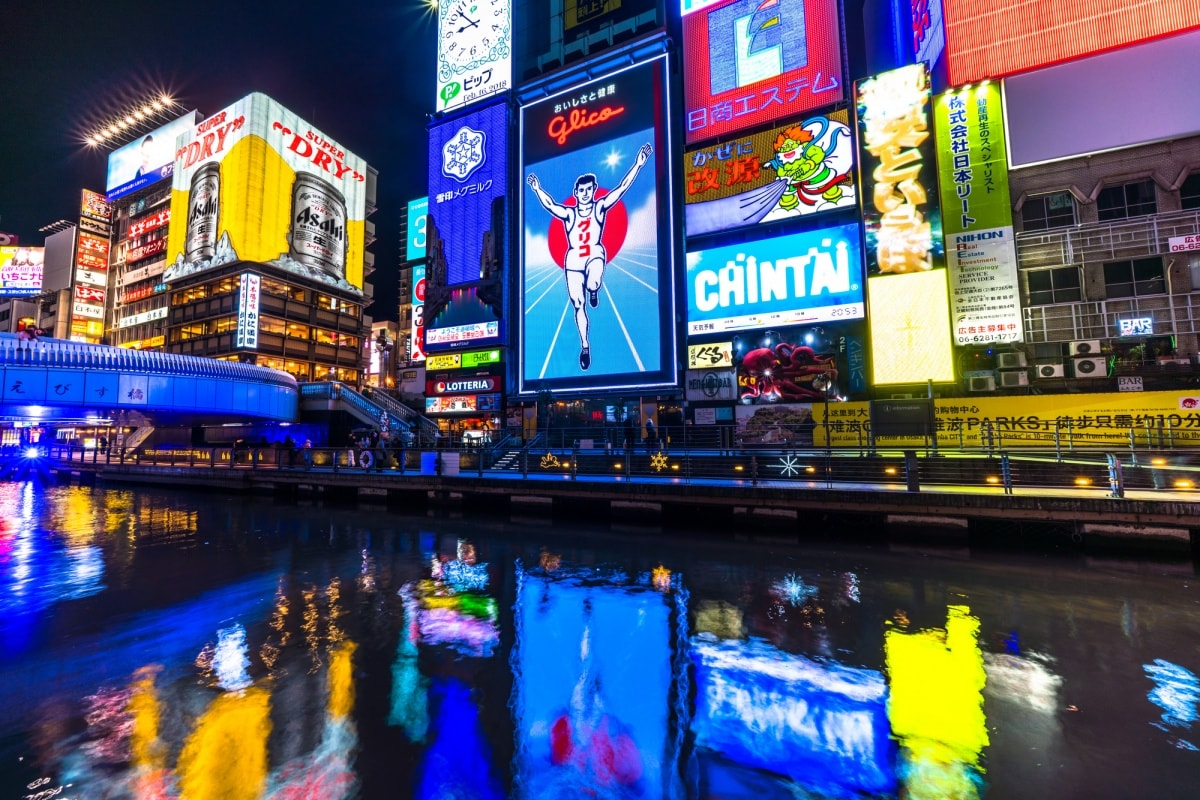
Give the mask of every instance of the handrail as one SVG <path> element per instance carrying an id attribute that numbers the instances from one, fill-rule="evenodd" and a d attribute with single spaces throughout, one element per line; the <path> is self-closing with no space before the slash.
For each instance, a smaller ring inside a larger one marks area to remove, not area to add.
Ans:
<path id="1" fill-rule="evenodd" d="M 438 429 L 435 422 L 423 416 L 386 393 L 374 390 L 370 387 L 365 387 L 362 394 L 370 400 L 396 414 L 410 423 L 418 426 L 423 435 L 427 434 L 430 438 L 435 437 Z"/>
<path id="2" fill-rule="evenodd" d="M 211 358 L 81 343 L 64 340 L 25 340 L 12 333 L 0 333 L 0 366 L 8 365 L 58 367 L 66 368 L 123 370 L 191 377 L 210 377 L 271 384 L 297 389 L 298 384 L 295 378 L 287 373 L 261 366 L 222 361 Z"/>
<path id="3" fill-rule="evenodd" d="M 326 399 L 344 402 L 362 412 L 374 420 L 379 420 L 382 414 L 387 416 L 389 428 L 413 433 L 413 424 L 392 410 L 366 397 L 348 385 L 338 382 L 307 382 L 299 385 L 301 399 Z"/>

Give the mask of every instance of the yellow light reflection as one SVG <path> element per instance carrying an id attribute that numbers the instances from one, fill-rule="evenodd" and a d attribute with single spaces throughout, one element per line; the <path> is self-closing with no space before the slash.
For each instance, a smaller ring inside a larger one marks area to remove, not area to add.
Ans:
<path id="1" fill-rule="evenodd" d="M 194 800 L 257 800 L 265 787 L 268 763 L 266 746 L 271 730 L 269 693 L 263 688 L 254 687 L 242 691 L 223 694 L 216 699 L 198 721 L 194 731 L 185 743 L 178 762 L 180 796 Z"/>
<path id="2" fill-rule="evenodd" d="M 331 652 L 327 678 L 329 691 L 328 712 L 332 717 L 347 717 L 353 708 L 355 696 L 354 690 L 352 657 L 357 647 L 353 641 L 344 640 Z"/>
<path id="3" fill-rule="evenodd" d="M 982 749 L 989 744 L 982 693 L 986 680 L 981 649 L 978 644 L 980 621 L 964 606 L 948 606 L 946 630 L 925 630 L 910 633 L 890 625 L 885 634 L 885 659 L 890 681 L 888 712 L 894 734 L 904 749 L 906 796 L 912 799 L 942 797 L 977 798 L 981 769 L 979 762 Z"/>
<path id="4" fill-rule="evenodd" d="M 655 589 L 664 592 L 670 590 L 671 571 L 660 564 L 652 570 L 652 583 Z"/>
<path id="5" fill-rule="evenodd" d="M 955 381 L 953 340 L 950 322 L 950 310 L 946 269 L 900 275 L 878 276 L 868 279 L 868 301 L 874 385 Z"/>

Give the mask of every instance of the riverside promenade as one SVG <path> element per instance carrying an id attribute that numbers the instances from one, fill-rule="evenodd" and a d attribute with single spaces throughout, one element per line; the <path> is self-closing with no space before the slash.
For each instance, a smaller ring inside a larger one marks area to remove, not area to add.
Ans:
<path id="1" fill-rule="evenodd" d="M 60 482 L 155 486 L 264 494 L 323 501 L 376 503 L 408 511 L 433 509 L 546 519 L 583 519 L 693 531 L 703 529 L 774 537 L 803 536 L 806 530 L 842 521 L 848 537 L 890 538 L 901 534 L 949 541 L 982 538 L 1019 547 L 1062 542 L 1065 546 L 1183 554 L 1200 553 L 1200 496 L 1191 466 L 1172 459 L 1127 453 L 966 453 L 880 452 L 867 456 L 855 451 L 764 451 L 760 452 L 528 450 L 500 460 L 483 450 L 382 453 L 365 460 L 345 449 L 320 449 L 308 452 L 199 450 L 138 454 L 129 458 L 52 448 L 41 469 Z"/>

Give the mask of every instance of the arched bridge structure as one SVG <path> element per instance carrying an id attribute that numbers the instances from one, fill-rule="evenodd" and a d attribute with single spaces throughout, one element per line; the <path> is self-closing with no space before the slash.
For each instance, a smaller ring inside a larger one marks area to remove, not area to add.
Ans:
<path id="1" fill-rule="evenodd" d="M 0 396 L 4 417 L 26 419 L 84 418 L 136 411 L 150 418 L 173 419 L 235 418 L 240 420 L 293 421 L 298 417 L 300 392 L 294 376 L 268 368 L 214 359 L 49 339 L 26 340 L 12 334 L 0 334 L 0 369 L 3 379 Z"/>

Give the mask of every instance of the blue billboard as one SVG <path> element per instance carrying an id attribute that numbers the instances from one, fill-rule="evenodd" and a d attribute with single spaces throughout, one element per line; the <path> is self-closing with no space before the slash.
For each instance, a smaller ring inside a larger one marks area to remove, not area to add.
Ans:
<path id="1" fill-rule="evenodd" d="M 467 346 L 502 343 L 503 271 L 505 257 L 507 146 L 507 105 L 500 103 L 432 126 L 429 130 L 429 194 L 424 241 L 427 260 L 425 291 L 425 340 L 423 350 L 427 353 Z"/>
<path id="2" fill-rule="evenodd" d="M 194 111 L 133 141 L 109 154 L 106 185 L 106 199 L 110 202 L 172 176 L 176 155 L 176 138 L 181 133 L 190 132 L 199 119 L 199 114 Z"/>
<path id="3" fill-rule="evenodd" d="M 521 110 L 520 216 L 519 393 L 529 395 L 543 389 L 568 392 L 675 386 L 677 380 L 674 329 L 673 240 L 670 143 L 666 54 L 527 104 Z"/>
<path id="4" fill-rule="evenodd" d="M 849 224 L 694 251 L 687 254 L 688 333 L 692 336 L 778 326 L 861 319 L 864 315 L 863 268 L 858 226 Z"/>

